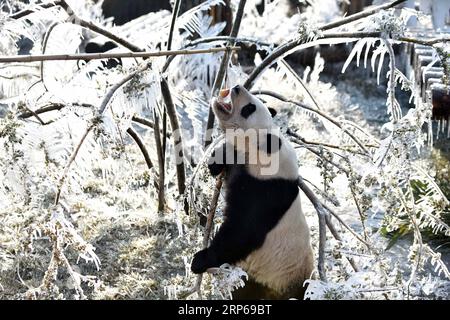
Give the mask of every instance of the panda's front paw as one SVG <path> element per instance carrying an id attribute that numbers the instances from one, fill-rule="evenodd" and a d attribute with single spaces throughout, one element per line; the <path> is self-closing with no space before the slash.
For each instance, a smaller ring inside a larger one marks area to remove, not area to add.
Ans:
<path id="1" fill-rule="evenodd" d="M 199 274 L 204 272 L 209 268 L 208 253 L 207 249 L 203 249 L 195 254 L 191 265 L 191 271 L 196 274 Z"/>

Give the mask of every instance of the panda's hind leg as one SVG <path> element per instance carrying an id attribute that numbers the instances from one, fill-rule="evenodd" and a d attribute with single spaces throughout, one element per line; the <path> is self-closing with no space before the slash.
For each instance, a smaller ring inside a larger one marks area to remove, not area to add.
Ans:
<path id="1" fill-rule="evenodd" d="M 233 300 L 285 300 L 292 299 L 303 300 L 306 289 L 306 287 L 295 285 L 297 286 L 293 286 L 283 294 L 282 294 L 268 287 L 257 282 L 249 276 L 249 279 L 245 281 L 245 286 L 237 289 L 234 291 L 232 293 Z"/>
<path id="2" fill-rule="evenodd" d="M 237 289 L 232 292 L 233 300 L 270 300 L 283 299 L 275 291 L 257 282 L 249 277 L 249 279 L 245 281 L 245 286 Z"/>

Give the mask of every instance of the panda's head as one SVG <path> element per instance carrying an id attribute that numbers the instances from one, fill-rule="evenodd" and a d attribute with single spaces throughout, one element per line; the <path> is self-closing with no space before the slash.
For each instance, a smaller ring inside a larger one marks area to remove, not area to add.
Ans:
<path id="1" fill-rule="evenodd" d="M 276 113 L 274 109 L 268 108 L 257 98 L 246 90 L 243 86 L 238 85 L 230 89 L 221 91 L 220 96 L 212 100 L 212 107 L 215 114 L 219 121 L 219 124 L 222 129 L 241 129 L 245 130 L 250 129 L 270 129 L 273 125 L 272 118 Z"/>

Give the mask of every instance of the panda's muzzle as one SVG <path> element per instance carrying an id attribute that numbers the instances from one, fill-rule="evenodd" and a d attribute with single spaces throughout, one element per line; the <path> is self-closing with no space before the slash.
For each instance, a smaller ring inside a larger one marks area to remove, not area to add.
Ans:
<path id="1" fill-rule="evenodd" d="M 228 89 L 223 89 L 225 90 L 221 90 L 217 99 L 215 99 L 214 103 L 214 107 L 218 110 L 227 115 L 231 115 L 233 110 L 232 104 L 230 96 L 230 90 Z"/>

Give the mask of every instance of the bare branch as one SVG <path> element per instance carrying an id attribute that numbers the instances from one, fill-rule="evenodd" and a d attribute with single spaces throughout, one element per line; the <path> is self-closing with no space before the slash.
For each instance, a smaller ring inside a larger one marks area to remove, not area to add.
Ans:
<path id="1" fill-rule="evenodd" d="M 60 24 L 60 22 L 54 22 L 54 23 L 50 25 L 44 36 L 44 38 L 42 44 L 42 53 L 44 56 L 47 46 L 48 40 L 52 31 L 53 31 L 56 26 Z M 42 60 L 40 64 L 40 71 L 41 81 L 46 91 L 48 91 L 48 89 L 45 83 L 44 78 L 44 61 Z"/>
<path id="2" fill-rule="evenodd" d="M 224 48 L 215 48 L 191 50 L 160 51 L 154 52 L 132 52 L 110 53 L 95 53 L 73 54 L 36 55 L 29 55 L 7 56 L 0 56 L 0 63 L 23 62 L 50 61 L 69 60 L 91 60 L 100 59 L 123 58 L 151 57 L 155 57 L 177 55 L 188 55 L 209 53 L 220 52 L 228 50 L 233 51 L 240 50 L 240 47 L 228 47 Z"/>
<path id="3" fill-rule="evenodd" d="M 343 146 L 335 145 L 324 142 L 319 142 L 307 140 L 299 135 L 295 132 L 289 128 L 286 130 L 286 134 L 293 137 L 303 143 L 303 144 L 315 147 L 320 147 L 339 150 L 345 152 L 349 152 L 354 154 L 363 156 L 371 158 L 370 157 L 370 156 L 366 154 L 359 151 L 351 150 L 350 148 L 354 146 Z M 371 148 L 375 147 L 377 146 L 365 144 L 366 147 Z"/>

